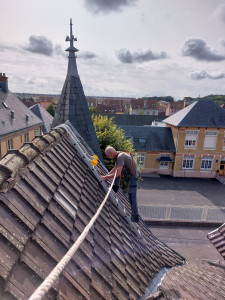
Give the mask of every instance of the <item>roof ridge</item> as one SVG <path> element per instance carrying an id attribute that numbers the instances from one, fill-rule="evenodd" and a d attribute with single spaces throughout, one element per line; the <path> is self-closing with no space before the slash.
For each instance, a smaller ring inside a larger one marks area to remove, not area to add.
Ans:
<path id="1" fill-rule="evenodd" d="M 66 133 L 65 129 L 61 128 L 57 128 L 46 134 L 42 136 L 37 137 L 30 143 L 25 143 L 20 149 L 16 150 L 9 150 L 5 157 L 0 161 L 0 191 L 4 193 L 11 189 L 15 182 L 15 178 L 19 171 L 27 165 L 32 161 L 40 154 L 44 154 L 49 151 L 52 145 L 56 142 L 60 140 Z"/>

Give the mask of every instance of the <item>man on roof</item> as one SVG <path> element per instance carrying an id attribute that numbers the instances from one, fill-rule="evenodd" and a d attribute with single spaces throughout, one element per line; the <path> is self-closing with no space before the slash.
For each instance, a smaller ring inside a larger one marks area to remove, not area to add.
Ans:
<path id="1" fill-rule="evenodd" d="M 134 222 L 139 222 L 139 216 L 137 204 L 137 181 L 139 177 L 140 173 L 138 166 L 133 156 L 129 153 L 117 151 L 112 147 L 108 146 L 105 150 L 105 154 L 107 158 L 111 159 L 115 159 L 115 164 L 113 168 L 109 173 L 104 176 L 101 176 L 102 180 L 106 180 L 111 179 L 114 177 L 116 170 L 117 173 L 113 188 L 114 191 L 117 192 L 119 188 L 120 181 L 121 175 L 123 175 L 128 184 L 128 195 L 129 201 L 131 205 L 131 212 L 132 210 L 131 221 Z"/>

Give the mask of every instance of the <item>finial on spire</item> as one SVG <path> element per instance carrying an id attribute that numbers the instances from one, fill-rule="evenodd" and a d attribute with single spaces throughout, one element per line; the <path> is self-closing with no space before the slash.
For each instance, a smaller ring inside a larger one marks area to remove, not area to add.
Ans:
<path id="1" fill-rule="evenodd" d="M 68 36 L 66 37 L 66 41 L 70 41 L 70 47 L 65 50 L 69 52 L 69 57 L 68 55 L 69 60 L 68 63 L 68 67 L 67 76 L 72 76 L 70 75 L 77 76 L 78 76 L 77 66 L 76 63 L 76 59 L 75 52 L 80 51 L 74 47 L 73 42 L 78 40 L 77 39 L 76 37 L 75 39 L 72 30 L 72 19 L 70 19 L 70 37 Z"/>
<path id="2" fill-rule="evenodd" d="M 70 37 L 68 36 L 66 36 L 66 41 L 70 41 L 70 47 L 66 49 L 66 51 L 71 52 L 75 52 L 80 51 L 74 47 L 73 42 L 78 40 L 77 39 L 76 37 L 75 39 L 72 31 L 72 24 L 73 26 L 72 22 L 72 18 L 70 18 Z"/>

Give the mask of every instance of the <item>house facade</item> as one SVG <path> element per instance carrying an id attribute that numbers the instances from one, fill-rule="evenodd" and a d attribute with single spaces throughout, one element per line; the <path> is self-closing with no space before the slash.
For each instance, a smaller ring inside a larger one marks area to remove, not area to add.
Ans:
<path id="1" fill-rule="evenodd" d="M 176 152 L 173 170 L 173 176 L 178 177 L 190 177 L 215 178 L 216 175 L 225 176 L 225 111 L 218 105 L 211 101 L 197 101 L 176 114 L 164 120 L 167 126 L 171 128 L 173 136 Z"/>
<path id="2" fill-rule="evenodd" d="M 42 134 L 42 121 L 33 113 L 17 98 L 8 90 L 8 79 L 5 74 L 0 73 L 0 159 L 10 150 L 15 149 L 19 149 L 24 143 L 33 141 L 34 137 Z"/>
<path id="3" fill-rule="evenodd" d="M 170 175 L 176 177 L 187 177 L 214 178 L 218 175 L 224 177 L 225 175 L 225 110 L 212 101 L 197 101 L 181 110 L 175 114 L 164 120 L 166 127 L 141 126 L 120 126 L 125 132 L 126 137 L 133 139 L 135 151 L 138 155 L 138 159 L 142 175 L 159 174 Z"/>
<path id="4" fill-rule="evenodd" d="M 133 115 L 158 115 L 158 101 L 154 100 L 140 99 L 132 99 L 130 103 L 130 114 Z"/>

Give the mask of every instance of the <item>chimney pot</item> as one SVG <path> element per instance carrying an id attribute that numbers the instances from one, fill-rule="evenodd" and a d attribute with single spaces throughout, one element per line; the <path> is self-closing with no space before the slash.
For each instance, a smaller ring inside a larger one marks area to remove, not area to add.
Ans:
<path id="1" fill-rule="evenodd" d="M 5 73 L 1 74 L 3 73 L 0 73 L 0 88 L 3 92 L 8 94 L 8 79 L 5 75 Z"/>
<path id="2" fill-rule="evenodd" d="M 11 118 L 14 119 L 15 117 L 15 112 L 13 111 L 11 111 Z"/>

